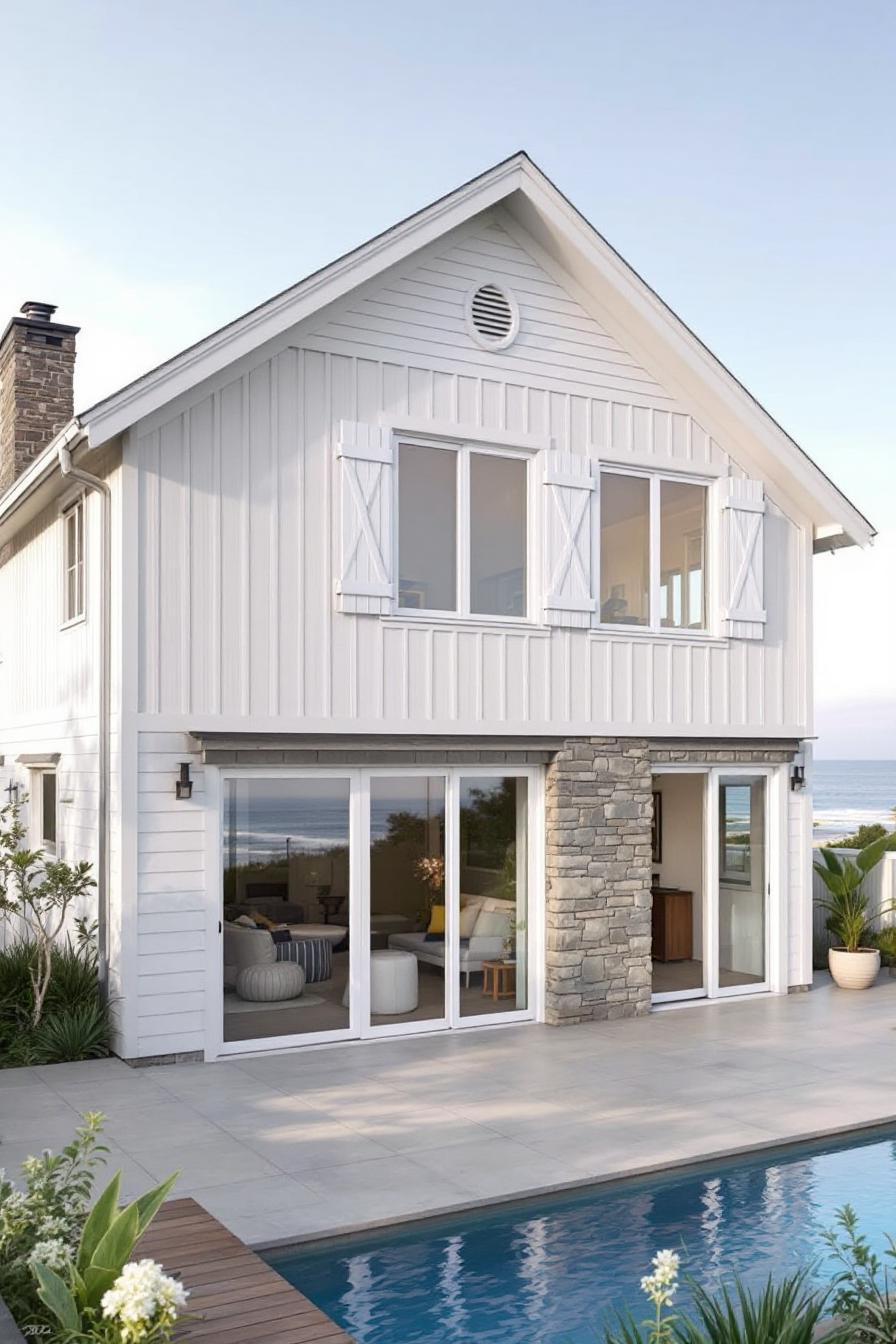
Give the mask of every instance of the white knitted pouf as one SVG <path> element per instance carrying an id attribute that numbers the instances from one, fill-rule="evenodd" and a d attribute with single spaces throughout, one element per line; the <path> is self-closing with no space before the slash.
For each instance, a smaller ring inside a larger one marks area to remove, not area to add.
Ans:
<path id="1" fill-rule="evenodd" d="M 370 1014 L 399 1014 L 413 1012 L 418 1007 L 418 972 L 417 959 L 413 953 L 393 949 L 372 951 L 370 955 Z"/>
<path id="2" fill-rule="evenodd" d="M 244 1000 L 255 1002 L 276 1002 L 301 996 L 305 982 L 305 973 L 303 967 L 291 962 L 276 962 L 268 964 L 258 964 L 247 967 L 239 972 L 236 982 L 236 994 Z"/>

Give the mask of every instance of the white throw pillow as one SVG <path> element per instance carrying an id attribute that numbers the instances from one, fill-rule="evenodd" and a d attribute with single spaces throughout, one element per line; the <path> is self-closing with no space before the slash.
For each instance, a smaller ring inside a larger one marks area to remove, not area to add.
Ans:
<path id="1" fill-rule="evenodd" d="M 483 909 L 479 912 L 472 937 L 505 937 L 511 932 L 511 922 L 513 917 L 510 912 Z"/>
<path id="2" fill-rule="evenodd" d="M 477 901 L 472 901 L 461 908 L 459 916 L 459 938 L 468 938 L 472 935 L 481 911 L 481 903 Z"/>

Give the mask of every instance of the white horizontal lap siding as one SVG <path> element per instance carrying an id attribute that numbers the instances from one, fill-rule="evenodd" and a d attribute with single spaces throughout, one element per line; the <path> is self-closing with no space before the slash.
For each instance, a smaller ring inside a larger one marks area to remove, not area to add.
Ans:
<path id="1" fill-rule="evenodd" d="M 803 562 L 801 530 L 769 504 L 766 532 L 768 630 L 748 648 L 726 643 L 539 628 L 454 628 L 340 611 L 340 423 L 380 426 L 410 417 L 441 432 L 508 433 L 552 439 L 556 451 L 594 459 L 727 469 L 726 454 L 536 262 L 497 220 L 479 222 L 290 333 L 278 349 L 233 367 L 188 405 L 178 403 L 138 429 L 140 570 L 139 709 L 177 728 L 211 717 L 317 731 L 446 731 L 493 725 L 501 730 L 597 731 L 626 725 L 634 731 L 791 732 L 807 718 L 802 632 L 793 620 Z M 466 335 L 461 305 L 471 283 L 484 272 L 512 287 L 521 307 L 521 337 L 503 353 L 483 352 Z"/>
<path id="2" fill-rule="evenodd" d="M 184 733 L 140 733 L 138 749 L 138 815 L 135 937 L 137 941 L 137 1054 L 142 1057 L 199 1050 L 204 1046 L 205 965 L 207 929 L 207 906 L 205 864 L 205 800 L 203 772 Z M 175 785 L 181 761 L 190 761 L 194 786 L 191 800 L 175 799 Z"/>

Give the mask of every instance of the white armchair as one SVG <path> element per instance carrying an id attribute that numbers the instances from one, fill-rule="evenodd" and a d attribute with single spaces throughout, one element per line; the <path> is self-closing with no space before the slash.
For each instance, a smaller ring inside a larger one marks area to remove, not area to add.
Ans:
<path id="1" fill-rule="evenodd" d="M 277 960 L 276 947 L 268 931 L 264 929 L 250 928 L 226 921 L 223 926 L 223 942 L 224 982 L 225 988 L 234 989 L 240 971 L 250 966 L 274 964 Z"/>

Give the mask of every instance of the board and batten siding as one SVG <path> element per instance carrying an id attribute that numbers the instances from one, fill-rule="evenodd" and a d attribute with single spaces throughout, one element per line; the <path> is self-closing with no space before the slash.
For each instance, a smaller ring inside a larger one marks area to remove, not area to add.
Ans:
<path id="1" fill-rule="evenodd" d="M 810 531 L 776 491 L 767 489 L 764 544 L 766 621 L 763 639 L 741 640 L 547 627 L 536 609 L 531 625 L 440 621 L 339 611 L 339 423 L 421 426 L 441 435 L 537 439 L 566 454 L 742 478 L 752 474 L 705 431 L 543 265 L 515 224 L 496 211 L 482 216 L 136 425 L 125 442 L 125 460 L 136 479 L 133 524 L 137 540 L 135 676 L 137 751 L 136 955 L 137 1005 L 129 1053 L 143 1057 L 203 1050 L 210 990 L 206 983 L 208 939 L 214 938 L 220 892 L 207 890 L 204 776 L 190 729 L 279 732 L 486 733 L 803 736 L 810 718 L 806 611 L 809 599 Z M 465 329 L 464 300 L 484 275 L 510 285 L 521 309 L 521 333 L 509 350 L 479 350 Z M 195 791 L 189 803 L 174 799 L 177 767 L 191 760 Z M 800 960 L 795 936 L 790 965 Z"/>
<path id="2" fill-rule="evenodd" d="M 765 521 L 766 627 L 763 640 L 747 641 L 548 628 L 538 618 L 522 629 L 491 621 L 456 623 L 349 614 L 337 610 L 339 500 L 336 454 L 340 420 L 377 424 L 410 418 L 435 429 L 539 436 L 563 452 L 697 470 L 703 465 L 747 475 L 491 217 L 417 261 L 290 333 L 259 362 L 245 361 L 204 389 L 137 427 L 128 449 L 139 470 L 139 711 L 176 729 L 185 715 L 195 727 L 246 719 L 275 731 L 506 731 L 799 733 L 807 723 L 806 627 L 808 532 L 769 497 Z M 521 335 L 506 352 L 479 351 L 463 327 L 463 298 L 484 269 L 513 286 L 522 314 Z"/>

